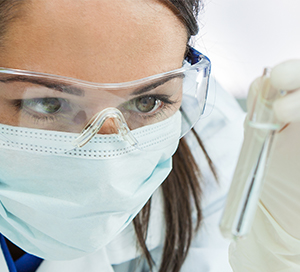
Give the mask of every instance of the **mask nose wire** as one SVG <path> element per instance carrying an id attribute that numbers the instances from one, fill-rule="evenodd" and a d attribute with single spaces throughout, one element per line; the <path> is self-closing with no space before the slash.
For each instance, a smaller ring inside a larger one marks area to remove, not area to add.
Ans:
<path id="1" fill-rule="evenodd" d="M 122 113 L 118 109 L 114 108 L 107 108 L 94 115 L 89 122 L 85 127 L 80 134 L 72 143 L 73 146 L 78 147 L 82 147 L 90 141 L 100 130 L 106 120 L 110 118 L 114 120 L 114 123 L 118 131 L 118 134 L 124 139 L 122 140 L 127 141 L 131 145 L 137 148 L 138 142 L 131 132 Z"/>

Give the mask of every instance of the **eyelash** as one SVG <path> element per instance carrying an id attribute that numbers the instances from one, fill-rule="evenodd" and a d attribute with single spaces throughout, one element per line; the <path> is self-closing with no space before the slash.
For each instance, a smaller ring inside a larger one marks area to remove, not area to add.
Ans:
<path id="1" fill-rule="evenodd" d="M 144 95 L 136 97 L 133 99 L 125 103 L 135 105 L 135 103 L 138 99 L 147 98 L 152 98 L 163 103 L 160 109 L 156 110 L 153 112 L 146 112 L 144 113 L 140 111 L 137 111 L 138 117 L 143 119 L 144 120 L 148 120 L 152 118 L 158 117 L 164 113 L 167 110 L 172 107 L 172 105 L 177 103 L 177 101 L 172 101 L 168 95 L 161 95 L 156 94 L 152 95 Z M 11 103 L 18 113 L 22 111 L 22 115 L 23 114 L 29 117 L 36 123 L 43 122 L 47 123 L 51 122 L 55 122 L 59 119 L 59 115 L 53 114 L 40 114 L 33 112 L 35 111 L 30 112 L 25 109 L 23 109 L 23 105 L 24 101 L 25 100 L 19 99 L 11 101 L 13 102 Z M 122 106 L 125 108 L 126 104 Z"/>

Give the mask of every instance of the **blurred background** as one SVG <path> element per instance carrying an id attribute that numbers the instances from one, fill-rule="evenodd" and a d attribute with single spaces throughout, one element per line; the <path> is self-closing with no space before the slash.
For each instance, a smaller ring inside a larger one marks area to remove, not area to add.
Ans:
<path id="1" fill-rule="evenodd" d="M 204 0 L 204 8 L 199 17 L 200 31 L 194 42 L 196 48 L 211 59 L 212 65 L 212 74 L 227 91 L 231 93 L 243 104 L 250 84 L 254 79 L 262 74 L 264 67 L 271 67 L 285 60 L 293 58 L 300 58 L 300 0 Z"/>

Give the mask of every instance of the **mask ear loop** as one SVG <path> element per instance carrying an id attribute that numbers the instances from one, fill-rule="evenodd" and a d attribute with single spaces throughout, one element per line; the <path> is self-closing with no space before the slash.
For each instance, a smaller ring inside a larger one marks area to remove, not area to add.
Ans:
<path id="1" fill-rule="evenodd" d="M 137 148 L 138 142 L 131 132 L 122 113 L 116 108 L 107 108 L 100 112 L 95 115 L 89 122 L 82 131 L 80 135 L 73 141 L 72 145 L 76 147 L 82 147 L 90 141 L 100 130 L 104 123 L 107 119 L 112 118 L 118 130 L 118 134 L 124 139 L 122 140 L 129 142 L 130 145 Z"/>

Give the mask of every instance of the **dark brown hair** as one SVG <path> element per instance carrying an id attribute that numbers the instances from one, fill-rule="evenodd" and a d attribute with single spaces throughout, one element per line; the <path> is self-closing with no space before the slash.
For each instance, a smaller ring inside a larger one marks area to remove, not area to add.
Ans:
<path id="1" fill-rule="evenodd" d="M 188 252 L 192 239 L 194 231 L 198 230 L 200 226 L 202 218 L 201 203 L 201 174 L 188 146 L 184 138 L 181 139 L 177 150 L 173 157 L 173 169 L 168 177 L 161 186 L 163 194 L 164 207 L 166 230 L 162 259 L 159 272 L 178 272 L 183 264 Z M 197 16 L 200 8 L 201 0 L 161 0 L 164 4 L 168 6 L 182 22 L 187 29 L 188 41 L 192 35 L 196 35 L 198 31 Z M 146 240 L 151 208 L 151 198 L 133 221 L 139 246 L 141 249 L 151 271 L 155 264 L 146 245 Z M 0 49 L 7 30 L 8 24 L 13 22 L 17 18 L 22 15 L 21 9 L 24 1 L 20 0 L 0 0 Z M 214 175 L 216 176 L 212 163 L 199 137 L 192 128 L 193 133 L 204 153 Z M 197 218 L 196 222 L 192 222 L 192 212 L 194 209 L 197 213 Z"/>
<path id="2" fill-rule="evenodd" d="M 161 186 L 163 194 L 165 219 L 166 229 L 163 254 L 159 272 L 164 272 L 169 271 L 174 272 L 178 272 L 183 264 L 188 252 L 194 233 L 199 229 L 202 220 L 201 199 L 202 191 L 200 186 L 202 177 L 200 170 L 195 162 L 194 158 L 184 138 L 182 138 L 176 152 L 173 156 L 173 168 L 170 174 Z M 145 243 L 146 239 L 151 209 L 151 198 L 133 221 L 139 245 L 146 259 L 151 272 L 155 264 Z M 212 162 L 201 140 L 193 128 L 192 132 L 204 154 L 212 172 L 217 181 L 217 176 Z M 192 214 L 193 208 L 197 214 L 196 223 L 192 219 Z"/>
<path id="3" fill-rule="evenodd" d="M 165 219 L 166 231 L 162 259 L 159 272 L 178 272 L 182 266 L 186 257 L 195 231 L 199 229 L 202 220 L 201 201 L 201 173 L 184 138 L 180 140 L 179 146 L 173 157 L 173 169 L 170 174 L 161 186 L 163 194 Z M 189 41 L 191 36 L 198 33 L 197 17 L 200 9 L 201 0 L 164 0 L 163 2 L 169 6 L 183 23 L 186 27 Z M 151 198 L 133 221 L 139 244 L 142 250 L 151 271 L 155 264 L 145 243 L 151 210 Z M 193 128 L 192 132 L 204 154 L 209 164 L 211 171 L 217 180 L 217 176 L 213 164 L 206 151 L 203 144 Z M 197 220 L 193 224 L 192 215 L 193 208 L 197 213 Z"/>

